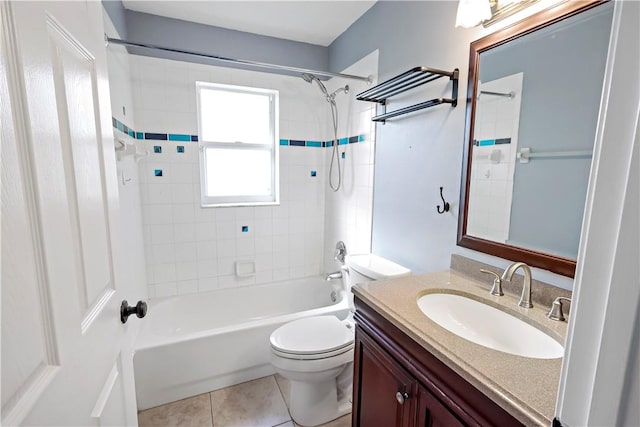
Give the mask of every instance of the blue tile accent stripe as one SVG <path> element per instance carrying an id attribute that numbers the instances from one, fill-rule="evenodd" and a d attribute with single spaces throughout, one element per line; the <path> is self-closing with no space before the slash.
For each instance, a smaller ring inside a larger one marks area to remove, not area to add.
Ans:
<path id="1" fill-rule="evenodd" d="M 474 145 L 477 146 L 488 146 L 506 144 L 510 144 L 511 142 L 511 138 L 502 138 L 498 139 L 476 140 L 474 140 Z"/>
<path id="2" fill-rule="evenodd" d="M 191 135 L 181 134 L 168 134 L 168 139 L 171 141 L 175 141 L 190 142 L 191 140 Z"/>
<path id="3" fill-rule="evenodd" d="M 144 135 L 146 140 L 167 140 L 167 134 L 155 133 L 145 133 Z"/>
<path id="4" fill-rule="evenodd" d="M 122 132 L 138 140 L 168 141 L 187 142 L 199 142 L 198 135 L 180 134 L 165 133 L 143 132 L 135 131 L 114 117 L 112 117 L 112 126 Z M 279 139 L 279 146 L 293 146 L 319 148 L 332 147 L 334 143 L 334 140 L 323 141 L 309 140 Z M 361 134 L 348 137 L 340 138 L 337 144 L 342 145 L 366 142 L 369 136 L 365 134 Z M 501 144 L 510 143 L 510 139 L 499 139 L 494 141 L 495 144 Z"/>

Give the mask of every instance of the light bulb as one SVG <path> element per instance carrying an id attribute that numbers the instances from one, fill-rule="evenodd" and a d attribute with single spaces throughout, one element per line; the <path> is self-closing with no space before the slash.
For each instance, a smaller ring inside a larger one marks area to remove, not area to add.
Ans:
<path id="1" fill-rule="evenodd" d="M 471 28 L 477 26 L 483 21 L 491 18 L 491 9 L 489 0 L 459 0 L 459 2 L 456 19 L 456 27 Z"/>

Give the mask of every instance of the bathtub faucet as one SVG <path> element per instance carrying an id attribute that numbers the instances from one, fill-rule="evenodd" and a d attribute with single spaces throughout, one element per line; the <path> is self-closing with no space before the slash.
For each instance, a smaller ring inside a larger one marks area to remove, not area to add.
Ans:
<path id="1" fill-rule="evenodd" d="M 337 279 L 341 279 L 343 276 L 343 275 L 341 270 L 335 272 L 326 274 L 325 278 L 328 282 L 329 281 Z"/>

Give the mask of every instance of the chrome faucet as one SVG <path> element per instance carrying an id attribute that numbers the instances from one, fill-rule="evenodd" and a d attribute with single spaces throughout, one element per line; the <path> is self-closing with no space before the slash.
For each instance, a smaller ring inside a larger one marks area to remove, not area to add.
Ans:
<path id="1" fill-rule="evenodd" d="M 504 272 L 501 278 L 502 280 L 511 281 L 513 275 L 516 270 L 521 267 L 524 273 L 524 283 L 522 293 L 518 305 L 525 308 L 531 308 L 534 306 L 531 302 L 531 271 L 528 265 L 522 262 L 516 262 L 507 267 Z"/>
<path id="2" fill-rule="evenodd" d="M 342 270 L 340 270 L 335 272 L 326 274 L 325 279 L 325 280 L 329 281 L 337 279 L 341 279 L 343 277 Z"/>
<path id="3" fill-rule="evenodd" d="M 347 253 L 346 246 L 343 241 L 337 241 L 334 254 L 334 260 L 340 262 L 341 266 L 341 269 L 335 272 L 326 274 L 325 280 L 329 281 L 337 279 L 343 279 L 343 271 L 345 268 L 345 260 Z"/>

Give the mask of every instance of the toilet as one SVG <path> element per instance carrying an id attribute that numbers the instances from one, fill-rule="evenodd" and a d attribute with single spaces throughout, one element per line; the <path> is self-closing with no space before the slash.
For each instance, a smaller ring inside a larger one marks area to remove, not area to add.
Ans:
<path id="1" fill-rule="evenodd" d="M 351 412 L 352 384 L 355 328 L 352 313 L 342 321 L 333 315 L 308 317 L 290 322 L 276 329 L 270 336 L 271 352 L 271 362 L 277 372 L 290 381 L 290 413 L 296 423 L 305 426 L 318 426 Z M 351 288 L 353 284 L 369 281 L 405 276 L 411 273 L 409 269 L 372 254 L 347 255 L 346 264 L 342 268 L 342 282 L 348 295 L 351 312 L 354 308 Z"/>

